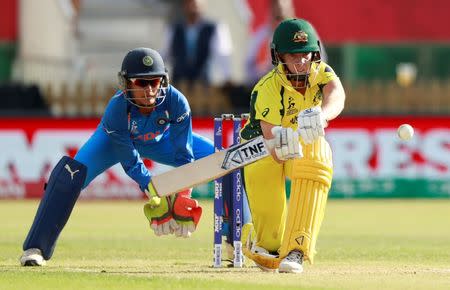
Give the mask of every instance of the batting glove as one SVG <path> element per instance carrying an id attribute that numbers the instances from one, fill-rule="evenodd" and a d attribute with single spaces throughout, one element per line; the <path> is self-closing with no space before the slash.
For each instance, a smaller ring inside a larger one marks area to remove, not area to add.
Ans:
<path id="1" fill-rule="evenodd" d="M 150 224 L 151 229 L 154 231 L 157 236 L 166 235 L 173 233 L 173 229 L 178 226 L 177 225 L 171 213 L 171 203 L 169 197 L 164 197 L 162 198 L 158 197 L 152 183 L 150 182 L 145 192 L 149 198 L 149 200 L 144 206 L 144 213 Z"/>
<path id="2" fill-rule="evenodd" d="M 270 149 L 273 149 L 277 158 L 282 161 L 285 161 L 289 159 L 298 158 L 302 157 L 302 151 L 301 145 L 299 141 L 299 137 L 298 133 L 291 128 L 286 128 L 279 126 L 274 126 L 271 131 L 274 137 L 275 138 L 266 141 L 266 143 Z"/>
<path id="3" fill-rule="evenodd" d="M 192 189 L 189 189 L 182 192 L 176 194 L 173 198 L 172 215 L 176 222 L 177 226 L 174 230 L 174 234 L 178 237 L 182 237 L 187 238 L 195 231 L 202 214 L 202 209 L 199 205 L 197 200 L 191 198 Z"/>
<path id="4" fill-rule="evenodd" d="M 301 111 L 298 116 L 298 132 L 302 138 L 305 144 L 310 144 L 320 137 L 325 135 L 324 129 L 327 125 L 327 120 L 323 114 L 320 106 L 317 106 Z"/>

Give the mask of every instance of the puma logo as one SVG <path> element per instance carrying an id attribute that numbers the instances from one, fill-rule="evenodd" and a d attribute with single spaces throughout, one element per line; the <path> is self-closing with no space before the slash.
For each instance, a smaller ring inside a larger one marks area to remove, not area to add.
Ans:
<path id="1" fill-rule="evenodd" d="M 80 171 L 78 170 L 72 171 L 69 165 L 67 164 L 63 167 L 70 173 L 71 176 L 71 180 L 73 180 L 74 175 L 78 172 Z"/>

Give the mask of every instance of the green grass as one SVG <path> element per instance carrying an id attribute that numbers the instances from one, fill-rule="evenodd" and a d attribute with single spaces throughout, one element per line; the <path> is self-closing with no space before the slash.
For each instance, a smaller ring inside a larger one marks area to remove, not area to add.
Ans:
<path id="1" fill-rule="evenodd" d="M 450 289 L 450 200 L 330 200 L 319 239 L 315 265 L 305 265 L 305 271 L 302 275 L 264 273 L 252 265 L 242 269 L 225 268 L 219 269 L 212 268 L 212 202 L 203 200 L 204 215 L 197 232 L 189 239 L 170 237 L 158 238 L 150 231 L 142 212 L 142 202 L 78 202 L 69 222 L 59 240 L 52 260 L 43 268 L 26 268 L 18 266 L 22 243 L 30 226 L 38 205 L 38 201 L 0 201 L 0 289 L 179 289 Z"/>

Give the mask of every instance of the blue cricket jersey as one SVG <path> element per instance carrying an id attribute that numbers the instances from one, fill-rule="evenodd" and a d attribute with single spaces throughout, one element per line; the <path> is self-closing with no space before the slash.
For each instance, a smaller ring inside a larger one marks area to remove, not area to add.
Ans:
<path id="1" fill-rule="evenodd" d="M 165 100 L 148 115 L 142 114 L 137 107 L 126 100 L 123 91 L 117 91 L 108 104 L 97 130 L 76 155 L 75 159 L 86 165 L 89 168 L 84 188 L 99 174 L 116 163 L 120 162 L 127 175 L 137 182 L 143 191 L 151 180 L 151 175 L 141 159 L 142 156 L 163 164 L 174 166 L 180 166 L 213 153 L 214 149 L 211 141 L 192 132 L 192 120 L 190 108 L 187 100 L 184 95 L 171 85 L 166 89 L 162 90 L 161 94 L 165 95 Z"/>

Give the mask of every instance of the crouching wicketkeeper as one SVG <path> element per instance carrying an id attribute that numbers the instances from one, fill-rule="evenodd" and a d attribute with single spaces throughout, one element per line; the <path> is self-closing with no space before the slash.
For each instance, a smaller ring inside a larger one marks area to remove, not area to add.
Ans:
<path id="1" fill-rule="evenodd" d="M 68 220 L 80 193 L 94 178 L 115 164 L 120 163 L 127 175 L 131 177 L 149 197 L 150 201 L 145 207 L 145 214 L 157 235 L 169 234 L 173 233 L 177 236 L 188 237 L 196 228 L 202 211 L 196 200 L 191 199 L 189 191 L 182 192 L 171 198 L 160 199 L 155 196 L 151 183 L 151 175 L 142 161 L 141 156 L 163 164 L 177 167 L 213 153 L 214 149 L 212 142 L 192 131 L 192 120 L 191 111 L 186 97 L 169 83 L 168 74 L 161 56 L 157 51 L 147 48 L 137 48 L 128 52 L 122 62 L 122 66 L 118 75 L 120 88 L 111 98 L 99 125 L 88 141 L 83 145 L 74 158 L 64 156 L 52 171 L 32 226 L 23 245 L 24 252 L 20 260 L 22 266 L 41 266 L 52 257 L 56 241 Z"/>

